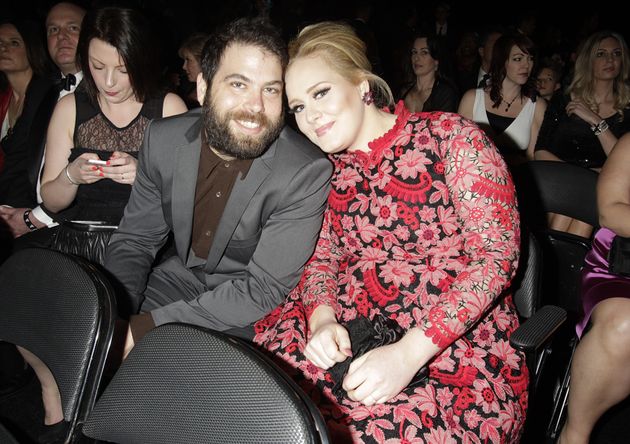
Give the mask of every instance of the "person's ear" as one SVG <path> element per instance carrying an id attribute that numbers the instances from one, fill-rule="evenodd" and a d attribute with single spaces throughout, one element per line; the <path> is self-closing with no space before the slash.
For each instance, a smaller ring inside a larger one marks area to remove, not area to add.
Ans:
<path id="1" fill-rule="evenodd" d="M 206 96 L 207 86 L 206 82 L 203 78 L 202 73 L 200 72 L 197 77 L 196 87 L 197 93 L 197 99 L 200 104 L 203 105 Z"/>
<path id="2" fill-rule="evenodd" d="M 360 96 L 363 97 L 370 91 L 370 87 L 369 82 L 367 79 L 365 79 L 359 83 L 359 88 Z"/>
<path id="3" fill-rule="evenodd" d="M 359 94 L 360 92 L 362 102 L 367 106 L 373 105 L 374 101 L 374 92 L 370 88 L 369 80 L 365 79 L 359 85 Z"/>

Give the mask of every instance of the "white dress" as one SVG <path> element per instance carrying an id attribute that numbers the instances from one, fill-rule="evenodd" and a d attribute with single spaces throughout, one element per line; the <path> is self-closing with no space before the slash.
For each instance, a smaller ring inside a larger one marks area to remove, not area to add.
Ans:
<path id="1" fill-rule="evenodd" d="M 481 88 L 477 88 L 473 110 L 473 119 L 488 135 L 495 143 L 501 152 L 518 151 L 524 151 L 528 148 L 530 141 L 531 128 L 535 110 L 535 103 L 528 98 L 520 113 L 506 129 L 503 133 L 497 134 L 490 126 L 485 103 L 484 90 Z"/>

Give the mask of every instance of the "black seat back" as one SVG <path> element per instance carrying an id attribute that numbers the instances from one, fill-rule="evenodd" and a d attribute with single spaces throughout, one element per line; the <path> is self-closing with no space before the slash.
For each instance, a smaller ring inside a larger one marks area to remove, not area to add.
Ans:
<path id="1" fill-rule="evenodd" d="M 510 289 L 513 295 L 513 299 L 520 317 L 524 319 L 530 318 L 540 306 L 541 302 L 542 272 L 542 254 L 539 243 L 531 233 L 525 233 L 523 237 L 518 267 Z"/>
<path id="2" fill-rule="evenodd" d="M 589 250 L 591 245 L 590 240 L 567 233 L 551 230 L 546 227 L 546 213 L 550 212 L 564 215 L 587 223 L 596 228 L 599 226 L 596 195 L 596 189 L 598 174 L 591 170 L 564 162 L 544 161 L 532 161 L 514 170 L 514 175 L 519 201 L 522 219 L 535 233 L 540 243 L 545 261 L 543 284 L 546 299 L 543 303 L 558 305 L 566 309 L 573 320 L 580 318 L 581 310 L 580 290 L 581 286 L 581 272 L 585 255 Z"/>
<path id="3" fill-rule="evenodd" d="M 313 403 L 284 372 L 249 344 L 224 334 L 184 324 L 166 324 L 151 331 L 137 344 L 116 374 L 95 407 L 84 428 L 84 433 L 91 438 L 119 443 L 215 443 L 219 444 L 238 443 L 328 443 L 328 438 L 322 417 Z"/>
<path id="4" fill-rule="evenodd" d="M 55 378 L 60 391 L 64 417 L 72 424 L 71 431 L 81 422 L 94 404 L 107 353 L 113 333 L 115 305 L 114 292 L 104 275 L 91 264 L 83 259 L 47 249 L 31 248 L 15 252 L 0 268 L 0 339 L 21 346 L 36 355 L 48 366 Z"/>
<path id="5" fill-rule="evenodd" d="M 582 167 L 564 162 L 548 161 L 532 161 L 514 168 L 513 175 L 517 191 L 523 221 L 533 230 L 537 231 L 546 227 L 546 213 L 551 212 L 568 216 L 587 223 L 595 227 L 599 226 L 596 195 L 596 188 L 598 173 Z"/>

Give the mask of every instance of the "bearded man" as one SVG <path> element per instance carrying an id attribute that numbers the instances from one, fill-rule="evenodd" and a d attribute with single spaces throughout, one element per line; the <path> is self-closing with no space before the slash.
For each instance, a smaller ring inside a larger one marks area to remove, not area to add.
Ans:
<path id="1" fill-rule="evenodd" d="M 285 45 L 276 29 L 260 19 L 240 19 L 216 31 L 205 46 L 202 56 L 202 70 L 197 81 L 197 94 L 202 107 L 179 116 L 153 121 L 146 131 L 135 183 L 119 229 L 112 235 L 104 265 L 123 285 L 129 297 L 131 316 L 125 354 L 151 328 L 169 322 L 182 322 L 210 328 L 247 338 L 253 338 L 253 323 L 275 308 L 298 282 L 303 267 L 313 252 L 321 225 L 332 169 L 330 163 L 313 144 L 284 125 L 283 98 L 283 72 L 287 59 Z M 152 269 L 157 252 L 164 244 L 171 231 L 177 253 Z"/>

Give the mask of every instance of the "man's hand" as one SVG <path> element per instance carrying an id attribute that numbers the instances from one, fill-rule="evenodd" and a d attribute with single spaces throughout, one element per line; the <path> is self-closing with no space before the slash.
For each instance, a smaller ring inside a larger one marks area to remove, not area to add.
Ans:
<path id="1" fill-rule="evenodd" d="M 30 208 L 13 208 L 5 206 L 0 206 L 0 218 L 7 226 L 14 238 L 20 237 L 20 236 L 31 231 L 24 221 L 24 213 Z M 41 222 L 31 213 L 29 216 L 30 221 L 38 228 L 42 228 L 47 226 Z"/>

